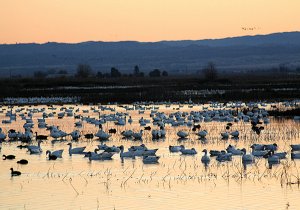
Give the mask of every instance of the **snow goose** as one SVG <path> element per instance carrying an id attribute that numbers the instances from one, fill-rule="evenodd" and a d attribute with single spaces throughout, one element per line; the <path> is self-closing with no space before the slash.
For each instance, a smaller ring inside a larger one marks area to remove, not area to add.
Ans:
<path id="1" fill-rule="evenodd" d="M 74 139 L 75 141 L 79 139 L 81 136 L 80 131 L 78 130 L 74 130 L 76 131 L 72 131 L 69 135 L 71 135 L 73 141 Z"/>
<path id="2" fill-rule="evenodd" d="M 225 132 L 221 133 L 222 140 L 223 139 L 228 139 L 229 137 L 229 133 L 228 132 Z"/>
<path id="3" fill-rule="evenodd" d="M 46 151 L 46 156 L 47 154 L 54 155 L 58 158 L 62 158 L 62 154 L 64 150 L 62 148 L 61 150 L 57 150 L 52 152 L 49 150 Z"/>
<path id="4" fill-rule="evenodd" d="M 146 144 L 142 144 L 139 146 L 132 146 L 129 148 L 128 149 L 129 151 L 134 150 L 134 151 L 137 150 L 145 150 L 148 148 L 144 145 Z"/>
<path id="5" fill-rule="evenodd" d="M 155 155 L 158 150 L 159 149 L 147 149 L 145 150 L 144 151 L 143 156 L 155 156 Z"/>
<path id="6" fill-rule="evenodd" d="M 3 133 L 1 128 L 0 135 L 0 141 L 4 141 L 6 138 L 6 134 Z"/>
<path id="7" fill-rule="evenodd" d="M 184 155 L 193 155 L 197 154 L 197 150 L 196 152 L 195 148 L 190 148 L 192 149 L 182 149 L 180 152 Z"/>
<path id="8" fill-rule="evenodd" d="M 280 159 L 285 159 L 287 154 L 287 152 L 278 152 L 276 153 L 272 150 L 271 150 L 266 153 L 268 154 L 266 154 L 262 157 L 267 158 L 271 156 L 276 156 Z"/>
<path id="9" fill-rule="evenodd" d="M 188 133 L 183 131 L 179 131 L 178 133 L 177 131 L 177 136 L 180 138 L 186 138 L 188 135 Z"/>
<path id="10" fill-rule="evenodd" d="M 42 142 L 40 139 L 38 142 L 38 145 L 31 145 L 27 146 L 28 151 L 33 150 L 38 150 L 42 151 L 41 146 L 40 146 Z"/>
<path id="11" fill-rule="evenodd" d="M 92 155 L 91 152 L 89 152 L 87 153 L 90 161 L 95 160 L 107 160 L 111 159 L 111 158 L 113 155 L 113 153 L 109 153 L 105 152 L 95 155 Z"/>
<path id="12" fill-rule="evenodd" d="M 148 164 L 154 163 L 158 163 L 158 161 L 160 158 L 160 156 L 144 156 L 143 159 L 143 163 Z"/>
<path id="13" fill-rule="evenodd" d="M 186 147 L 183 146 L 185 145 L 175 146 L 171 146 L 170 144 L 169 149 L 169 151 L 172 152 L 179 152 Z"/>
<path id="14" fill-rule="evenodd" d="M 210 150 L 210 152 L 209 152 L 211 157 L 218 156 L 221 154 L 221 151 L 215 150 Z"/>
<path id="15" fill-rule="evenodd" d="M 227 161 L 231 161 L 232 159 L 232 154 L 230 153 L 226 153 L 223 149 L 218 156 L 216 158 L 217 161 L 222 162 Z"/>
<path id="16" fill-rule="evenodd" d="M 255 151 L 260 150 L 264 150 L 265 146 L 264 144 L 254 144 L 251 146 L 252 150 L 257 150 Z"/>
<path id="17" fill-rule="evenodd" d="M 293 144 L 295 145 L 290 145 L 290 146 L 292 149 L 292 151 L 300 151 L 300 144 Z"/>
<path id="18" fill-rule="evenodd" d="M 144 130 L 140 130 L 140 132 L 134 133 L 131 135 L 133 136 L 135 140 L 141 140 L 142 139 L 143 131 Z"/>
<path id="19" fill-rule="evenodd" d="M 84 152 L 82 151 L 84 151 L 86 147 L 82 147 L 72 148 L 72 143 L 68 143 L 67 145 L 69 145 L 69 155 L 72 156 L 72 154 L 84 154 Z"/>
<path id="20" fill-rule="evenodd" d="M 90 155 L 94 156 L 92 155 L 98 155 L 98 153 L 97 152 L 101 149 L 96 148 L 95 147 L 94 152 L 88 151 L 90 152 L 83 152 L 84 155 L 85 153 L 84 157 L 89 157 Z"/>
<path id="21" fill-rule="evenodd" d="M 291 154 L 291 158 L 292 160 L 296 159 L 300 159 L 300 153 L 294 153 L 292 150 Z"/>
<path id="22" fill-rule="evenodd" d="M 122 145 L 119 147 L 121 152 L 120 153 L 120 157 L 123 158 L 128 158 L 126 157 L 131 158 L 135 158 L 134 151 L 133 150 L 126 152 L 124 152 L 124 146 Z"/>
<path id="23" fill-rule="evenodd" d="M 208 164 L 210 162 L 210 158 L 207 154 L 207 149 L 205 149 L 201 152 L 204 152 L 204 154 L 201 158 L 201 162 L 205 164 Z"/>
<path id="24" fill-rule="evenodd" d="M 99 138 L 99 140 L 103 141 L 110 140 L 108 139 L 112 136 L 106 133 L 102 130 L 101 129 L 94 135 Z"/>
<path id="25" fill-rule="evenodd" d="M 264 149 L 267 150 L 271 150 L 276 151 L 278 149 L 278 145 L 275 143 L 271 144 L 264 145 Z"/>
<path id="26" fill-rule="evenodd" d="M 243 151 L 242 162 L 247 162 L 251 163 L 254 162 L 254 156 L 251 154 L 246 154 L 246 149 L 244 148 L 241 150 Z"/>
<path id="27" fill-rule="evenodd" d="M 233 155 L 243 155 L 243 151 L 239 149 L 236 149 L 234 146 L 230 145 L 226 148 L 226 150 L 227 152 L 232 154 Z"/>
<path id="28" fill-rule="evenodd" d="M 206 130 L 204 130 L 200 131 L 197 135 L 201 137 L 199 138 L 205 138 L 208 133 Z"/>
<path id="29" fill-rule="evenodd" d="M 264 157 L 268 158 L 268 163 L 271 164 L 269 163 L 273 164 L 277 164 L 280 163 L 280 158 L 278 156 L 274 155 L 274 150 L 270 150 Z"/>
<path id="30" fill-rule="evenodd" d="M 121 134 L 126 138 L 131 138 L 133 134 L 133 131 L 131 130 L 125 130 L 127 131 L 123 131 Z"/>
<path id="31" fill-rule="evenodd" d="M 231 136 L 235 138 L 238 138 L 239 136 L 239 131 L 236 130 L 236 131 L 230 133 Z"/>

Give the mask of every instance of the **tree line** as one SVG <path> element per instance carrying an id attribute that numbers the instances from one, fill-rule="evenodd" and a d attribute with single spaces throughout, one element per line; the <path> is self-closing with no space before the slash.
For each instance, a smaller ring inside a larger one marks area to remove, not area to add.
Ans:
<path id="1" fill-rule="evenodd" d="M 89 64 L 78 64 L 74 75 L 70 75 L 66 70 L 59 70 L 51 69 L 47 71 L 35 71 L 33 76 L 36 78 L 40 78 L 53 77 L 53 75 L 56 77 L 60 77 L 73 76 L 77 78 L 86 78 L 96 76 L 94 77 L 103 78 L 109 78 L 128 77 L 143 77 L 147 76 L 144 72 L 140 71 L 140 69 L 138 65 L 134 66 L 132 73 L 126 74 L 123 73 L 115 67 L 112 67 L 109 73 L 104 73 L 100 71 L 96 72 L 97 73 L 94 72 Z M 150 77 L 161 77 L 161 76 L 165 77 L 169 75 L 168 71 L 158 69 L 154 69 L 148 73 L 149 78 Z"/>
<path id="2" fill-rule="evenodd" d="M 100 71 L 96 72 L 92 70 L 91 66 L 88 64 L 78 64 L 75 73 L 69 74 L 68 70 L 60 69 L 50 69 L 46 71 L 35 71 L 33 75 L 36 78 L 43 78 L 50 77 L 59 78 L 66 77 L 87 78 L 92 77 L 103 78 L 107 78 L 130 77 L 143 77 L 147 76 L 152 77 L 165 77 L 170 75 L 166 70 L 154 69 L 146 74 L 142 71 L 140 69 L 138 65 L 134 66 L 132 73 L 123 73 L 115 67 L 111 68 L 110 72 L 104 72 L 104 73 Z M 243 72 L 254 73 L 259 73 L 267 72 L 285 74 L 291 73 L 298 74 L 300 73 L 300 66 L 293 68 L 286 64 L 279 64 L 278 67 L 274 67 L 266 69 L 253 69 L 243 70 Z M 219 73 L 214 62 L 209 62 L 201 68 L 197 73 L 198 74 L 203 76 L 206 81 L 214 81 L 218 79 Z"/>
<path id="3" fill-rule="evenodd" d="M 125 77 L 129 76 L 130 77 L 144 77 L 145 75 L 145 73 L 141 71 L 140 70 L 138 65 L 134 66 L 133 72 L 128 74 L 122 74 L 116 67 L 112 67 L 110 71 L 110 73 L 103 73 L 100 71 L 97 72 L 95 76 L 99 78 L 104 78 L 113 77 L 111 78 Z M 87 78 L 93 75 L 93 72 L 91 67 L 87 64 L 79 64 L 77 67 L 76 74 L 75 72 L 75 77 L 83 78 Z M 168 76 L 168 72 L 166 71 L 162 71 L 158 69 L 153 69 L 155 70 L 150 71 L 148 75 L 148 76 L 153 77 Z"/>

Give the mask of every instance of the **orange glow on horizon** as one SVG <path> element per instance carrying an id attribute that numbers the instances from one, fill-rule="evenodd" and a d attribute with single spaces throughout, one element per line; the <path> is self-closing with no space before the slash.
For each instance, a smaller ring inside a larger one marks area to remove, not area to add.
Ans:
<path id="1" fill-rule="evenodd" d="M 262 34 L 290 31 L 300 31 L 300 0 L 263 0 L 191 0 L 187 1 L 179 0 L 165 0 L 161 1 L 139 0 L 45 0 L 10 0 L 0 2 L 0 43 L 28 43 L 33 42 L 42 43 L 50 41 L 72 43 L 86 41 L 117 41 L 126 40 L 145 41 L 178 40 L 216 38 Z"/>

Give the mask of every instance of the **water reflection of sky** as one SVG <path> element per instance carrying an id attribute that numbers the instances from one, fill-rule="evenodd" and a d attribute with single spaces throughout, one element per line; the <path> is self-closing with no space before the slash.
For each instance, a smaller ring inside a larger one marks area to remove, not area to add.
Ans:
<path id="1" fill-rule="evenodd" d="M 208 131 L 206 138 L 201 140 L 191 129 L 185 126 L 172 127 L 167 124 L 165 129 L 167 134 L 165 139 L 153 141 L 151 135 L 151 131 L 144 131 L 143 142 L 150 149 L 159 148 L 157 154 L 161 157 L 158 164 L 143 164 L 141 158 L 121 160 L 118 154 L 114 155 L 112 160 L 91 162 L 79 155 L 69 156 L 67 143 L 58 143 L 53 145 L 48 141 L 42 144 L 43 151 L 50 150 L 64 149 L 63 159 L 51 162 L 47 160 L 45 154 L 37 155 L 29 155 L 25 150 L 16 149 L 17 143 L 3 143 L 1 154 L 15 154 L 18 159 L 27 159 L 30 164 L 23 166 L 18 166 L 14 160 L 0 160 L 0 183 L 1 187 L 0 198 L 0 209 L 7 209 L 68 209 L 72 208 L 77 209 L 287 209 L 300 209 L 298 201 L 300 194 L 299 188 L 296 182 L 299 177 L 299 160 L 291 161 L 289 144 L 300 143 L 300 124 L 290 119 L 276 120 L 270 117 L 270 123 L 266 125 L 260 136 L 252 132 L 250 123 L 233 123 L 232 130 L 239 130 L 240 134 L 239 139 L 221 140 L 220 132 L 224 132 L 226 122 L 201 122 L 201 128 Z M 246 148 L 249 153 L 252 143 L 264 143 L 269 144 L 274 142 L 278 144 L 279 151 L 288 151 L 288 158 L 271 167 L 265 159 L 256 159 L 255 163 L 243 165 L 239 156 L 234 156 L 232 161 L 219 163 L 212 156 L 210 163 L 206 166 L 201 163 L 202 149 L 224 149 L 230 144 L 240 148 Z M 133 110 L 126 111 L 132 118 L 134 123 L 123 126 L 117 126 L 112 122 L 108 121 L 103 125 L 103 129 L 116 128 L 118 134 L 112 136 L 106 144 L 110 145 L 124 145 L 125 149 L 132 145 L 140 145 L 142 142 L 123 139 L 120 132 L 131 129 L 137 133 L 141 128 L 137 122 L 141 117 L 149 119 L 151 110 L 145 109 L 144 113 Z M 47 110 L 47 106 L 36 106 L 29 109 L 39 109 L 44 108 L 49 112 L 56 112 L 55 117 L 46 118 L 46 123 L 50 125 L 57 125 L 67 133 L 75 130 L 74 123 L 79 120 L 66 116 L 62 119 L 57 119 L 57 113 L 61 112 L 61 106 L 57 106 L 57 110 Z M 183 156 L 177 153 L 169 153 L 168 145 L 179 145 L 184 144 L 186 148 L 195 148 L 199 153 L 194 156 Z M 98 118 L 99 114 L 96 107 L 76 105 L 67 105 L 68 108 L 80 109 L 82 116 Z M 11 128 L 22 131 L 24 122 L 18 118 L 10 124 L 0 124 L 5 133 Z M 79 143 L 74 143 L 74 147 L 86 146 L 88 150 L 93 150 L 100 142 L 80 139 Z M 97 132 L 99 128 L 84 121 L 82 127 L 78 128 L 83 134 Z M 35 112 L 33 116 L 34 125 L 33 132 L 48 135 L 49 131 L 37 128 L 37 119 L 42 117 L 42 113 Z M 155 105 L 167 115 L 175 112 L 179 105 L 173 105 L 167 108 L 162 105 Z M 185 104 L 179 111 L 200 111 L 203 107 L 196 106 L 189 108 Z M 179 141 L 176 133 L 181 130 L 189 134 L 187 139 Z M 10 177 L 10 167 L 23 172 L 20 177 Z M 5 115 L 7 108 L 3 106 L 4 112 L 0 114 L 1 120 L 8 119 Z M 112 106 L 118 112 L 125 112 L 124 108 Z M 104 114 L 114 113 L 108 109 L 99 113 Z M 28 113 L 26 105 L 23 111 Z M 13 110 L 20 109 L 14 106 Z"/>

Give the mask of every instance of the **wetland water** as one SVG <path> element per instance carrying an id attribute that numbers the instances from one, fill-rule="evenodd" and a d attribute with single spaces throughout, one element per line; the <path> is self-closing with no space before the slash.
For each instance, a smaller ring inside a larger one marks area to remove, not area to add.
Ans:
<path id="1" fill-rule="evenodd" d="M 144 164 L 141 157 L 120 160 L 120 154 L 115 154 L 111 160 L 91 161 L 81 155 L 75 155 L 69 156 L 67 143 L 71 141 L 71 136 L 66 136 L 67 142 L 59 142 L 52 144 L 50 135 L 41 145 L 43 152 L 38 155 L 30 155 L 27 150 L 16 148 L 21 142 L 9 142 L 8 139 L 2 143 L 1 156 L 11 154 L 16 156 L 15 160 L 0 160 L 0 209 L 300 209 L 299 199 L 300 195 L 299 183 L 300 175 L 300 160 L 291 160 L 291 150 L 289 144 L 300 144 L 300 123 L 290 119 L 277 119 L 269 117 L 270 123 L 263 124 L 264 128 L 259 136 L 252 131 L 250 122 L 233 122 L 230 131 L 239 130 L 239 139 L 222 140 L 220 134 L 225 131 L 227 122 L 213 121 L 196 123 L 201 125 L 201 130 L 207 130 L 206 139 L 199 140 L 199 136 L 189 127 L 185 125 L 173 126 L 165 123 L 166 138 L 158 140 L 152 140 L 151 131 L 144 130 L 142 141 L 135 141 L 131 139 L 124 139 L 120 132 L 127 130 L 139 131 L 145 127 L 140 125 L 139 121 L 142 117 L 151 121 L 148 125 L 155 129 L 159 129 L 158 125 L 153 125 L 150 115 L 154 105 L 148 106 L 151 110 L 128 110 L 114 105 L 108 106 L 116 110 L 100 110 L 101 118 L 105 115 L 127 113 L 127 120 L 132 117 L 132 124 L 127 123 L 123 126 L 115 125 L 113 121 L 108 120 L 102 125 L 105 132 L 112 128 L 117 128 L 117 133 L 112 135 L 105 143 L 110 146 L 115 145 L 124 145 L 126 151 L 130 146 L 144 144 L 150 149 L 158 148 L 157 154 L 160 158 L 158 164 Z M 93 151 L 100 143 L 96 137 L 92 140 L 85 139 L 83 135 L 89 133 L 96 134 L 99 128 L 85 119 L 99 119 L 99 106 L 65 105 L 71 112 L 70 116 L 65 115 L 62 119 L 58 119 L 57 114 L 66 111 L 60 106 L 54 106 L 54 110 L 42 105 L 40 106 L 28 106 L 9 108 L 3 105 L 0 117 L 1 121 L 10 118 L 6 116 L 7 110 L 17 114 L 16 120 L 8 124 L 1 123 L 2 132 L 6 134 L 10 128 L 24 133 L 23 126 L 25 122 L 19 115 L 23 113 L 26 118 L 32 114 L 33 125 L 32 132 L 44 135 L 49 135 L 50 131 L 45 128 L 38 128 L 38 119 L 42 118 L 43 113 L 49 114 L 53 111 L 54 115 L 45 118 L 46 125 L 55 125 L 67 133 L 78 129 L 82 134 L 78 141 L 73 143 L 73 147 L 79 147 L 86 146 L 86 151 Z M 278 151 L 287 151 L 287 158 L 270 167 L 265 158 L 255 158 L 255 163 L 243 166 L 240 156 L 234 156 L 230 162 L 218 162 L 215 157 L 211 157 L 210 163 L 206 168 L 201 162 L 202 150 L 224 150 L 230 144 L 240 148 L 246 148 L 249 154 L 252 143 L 269 144 L 278 143 Z M 191 107 L 184 105 L 179 109 L 179 105 L 172 105 L 168 107 L 161 105 L 156 107 L 156 112 L 164 112 L 166 116 L 176 112 L 188 112 L 183 120 L 187 122 L 190 111 L 203 112 L 203 106 L 197 105 Z M 193 156 L 183 155 L 169 152 L 169 145 L 182 145 L 188 148 L 195 148 L 198 153 Z M 63 158 L 53 161 L 49 161 L 45 153 L 47 149 L 52 150 L 64 149 Z M 187 139 L 182 140 L 176 135 L 178 131 L 186 131 L 189 135 Z M 21 176 L 11 177 L 10 167 L 22 172 Z M 29 165 L 17 165 L 16 160 L 28 159 Z M 82 120 L 82 127 L 74 127 L 74 123 Z M 75 119 L 73 115 L 81 115 L 81 119 Z M 38 144 L 33 139 L 33 144 Z"/>

